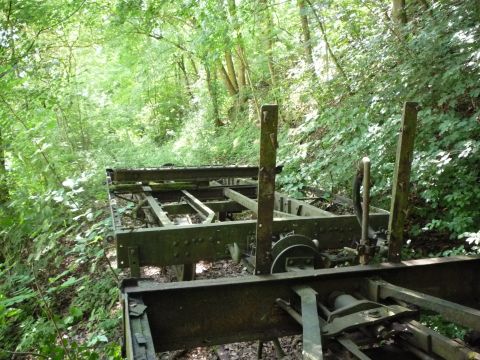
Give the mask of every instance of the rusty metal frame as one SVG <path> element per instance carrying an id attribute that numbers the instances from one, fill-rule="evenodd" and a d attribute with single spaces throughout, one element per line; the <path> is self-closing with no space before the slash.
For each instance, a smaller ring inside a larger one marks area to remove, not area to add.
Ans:
<path id="1" fill-rule="evenodd" d="M 245 252 L 254 241 L 256 220 L 239 221 L 214 223 L 208 224 L 197 224 L 159 228 L 150 228 L 117 230 L 115 233 L 117 250 L 118 266 L 122 268 L 128 268 L 128 247 L 137 246 L 139 250 L 139 256 L 140 266 L 162 266 L 196 262 L 203 260 L 213 261 L 229 258 L 228 246 L 236 243 L 241 252 Z M 282 233 L 288 233 L 295 232 L 319 240 L 319 250 L 336 249 L 350 246 L 359 237 L 360 227 L 354 215 L 340 215 L 335 217 L 322 218 L 318 217 L 304 217 L 281 219 L 275 219 L 273 223 L 273 235 L 277 236 Z M 386 226 L 388 216 L 381 214 L 371 214 L 370 223 L 378 229 Z"/>
<path id="2" fill-rule="evenodd" d="M 118 264 L 119 268 L 129 268 L 131 264 L 135 265 L 133 276 L 139 276 L 139 267 L 190 264 L 203 260 L 211 261 L 231 258 L 229 248 L 235 247 L 240 254 L 245 254 L 255 242 L 256 220 L 245 220 L 212 222 L 226 214 L 241 212 L 248 209 L 258 214 L 257 191 L 257 183 L 251 175 L 256 167 L 223 167 L 211 173 L 203 170 L 197 172 L 195 168 L 175 168 L 136 171 L 112 170 L 107 171 L 110 194 L 110 200 L 117 248 Z M 272 226 L 272 236 L 277 239 L 286 234 L 293 233 L 302 234 L 318 241 L 320 250 L 349 247 L 360 237 L 360 228 L 354 215 L 336 215 L 281 193 L 274 192 L 274 220 Z M 145 228 L 136 228 L 122 227 L 119 214 L 115 202 L 115 196 L 124 196 L 130 193 L 134 198 L 145 202 L 143 209 L 149 222 Z M 192 209 L 202 217 L 204 223 L 187 225 L 175 225 L 168 215 L 192 213 Z M 387 229 L 388 213 L 377 213 L 370 216 L 370 221 L 376 229 Z M 139 183 L 123 183 L 124 179 L 128 180 L 137 179 Z M 191 179 L 192 174 L 197 174 L 201 179 Z M 166 178 L 158 178 L 166 170 Z M 139 178 L 139 174 L 143 174 L 146 178 Z M 282 167 L 277 167 L 275 171 L 280 171 Z M 219 175 L 224 178 L 215 178 Z"/>
<path id="3" fill-rule="evenodd" d="M 255 166 L 214 166 L 192 167 L 178 167 L 170 166 L 168 167 L 155 168 L 133 169 L 129 168 L 121 169 L 106 169 L 109 176 L 114 183 L 139 182 L 145 183 L 152 181 L 192 181 L 196 182 L 201 181 L 215 180 L 221 178 L 256 178 L 258 175 L 259 168 Z M 276 166 L 275 170 L 278 174 L 282 170 L 282 166 Z"/>
<path id="4" fill-rule="evenodd" d="M 156 352 L 241 341 L 268 340 L 277 337 L 302 333 L 302 327 L 277 304 L 279 298 L 291 304 L 298 296 L 295 292 L 297 286 L 307 286 L 316 291 L 318 300 L 324 303 L 332 292 L 340 290 L 349 293 L 360 293 L 366 297 L 370 296 L 369 289 L 365 282 L 370 278 L 379 278 L 397 286 L 448 300 L 465 306 L 474 303 L 479 307 L 480 285 L 477 276 L 480 269 L 480 258 L 462 257 L 415 260 L 398 263 L 388 263 L 376 265 L 366 265 L 331 269 L 311 270 L 262 276 L 247 276 L 235 279 L 199 280 L 193 282 L 171 283 L 158 283 L 146 280 L 125 283 L 122 289 L 125 299 L 132 297 L 141 298 L 145 305 L 150 325 L 152 339 Z M 450 286 L 444 286 L 447 282 Z"/>

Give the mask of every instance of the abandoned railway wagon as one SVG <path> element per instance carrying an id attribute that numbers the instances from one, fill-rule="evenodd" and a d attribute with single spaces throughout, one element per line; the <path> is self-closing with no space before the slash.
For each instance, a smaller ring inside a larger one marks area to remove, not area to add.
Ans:
<path id="1" fill-rule="evenodd" d="M 329 195 L 320 190 L 309 188 L 301 200 L 275 190 L 275 175 L 283 170 L 276 162 L 278 108 L 274 105 L 262 106 L 259 166 L 164 167 L 141 169 L 107 169 L 107 176 L 119 267 L 131 274 L 120 284 L 124 327 L 124 350 L 128 359 L 154 360 L 158 352 L 247 341 L 258 341 L 258 357 L 262 356 L 262 343 L 273 340 L 279 357 L 283 354 L 278 338 L 302 334 L 302 355 L 304 359 L 480 359 L 480 355 L 472 344 L 450 339 L 421 324 L 418 320 L 422 313 L 437 313 L 447 320 L 468 328 L 474 338 L 475 332 L 480 332 L 480 258 L 458 257 L 401 261 L 400 252 L 416 116 L 415 103 L 406 103 L 398 148 L 390 212 L 369 206 L 370 163 L 367 157 L 362 159 L 356 172 L 352 199 Z M 252 275 L 195 281 L 195 264 L 202 261 L 225 260 L 244 263 Z M 162 283 L 141 276 L 144 266 L 173 267 L 178 281 Z M 331 204 L 352 209 L 352 214 L 336 214 L 318 204 L 328 198 Z M 372 258 L 388 254 L 389 262 L 373 264 Z M 127 213 L 121 203 L 129 204 Z"/>

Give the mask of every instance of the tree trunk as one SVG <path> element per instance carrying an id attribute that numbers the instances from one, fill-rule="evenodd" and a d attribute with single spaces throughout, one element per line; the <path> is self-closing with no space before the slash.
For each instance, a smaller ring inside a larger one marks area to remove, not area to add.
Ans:
<path id="1" fill-rule="evenodd" d="M 321 32 L 325 43 L 326 48 L 331 58 L 337 69 L 343 77 L 347 80 L 348 80 L 348 78 L 343 68 L 340 64 L 330 45 L 325 29 L 324 25 L 320 17 L 317 13 L 310 0 L 306 0 L 309 5 L 310 6 L 319 26 Z"/>
<path id="2" fill-rule="evenodd" d="M 237 48 L 237 52 L 242 55 L 238 55 L 238 66 L 239 70 L 238 79 L 239 91 L 243 93 L 244 89 L 245 88 L 247 84 L 246 79 L 246 67 L 244 61 L 242 60 L 243 54 L 243 50 L 242 46 L 238 45 Z"/>
<path id="3" fill-rule="evenodd" d="M 234 92 L 238 93 L 238 85 L 234 63 L 232 57 L 231 51 L 227 50 L 226 52 L 225 50 L 225 57 L 227 69 L 227 75 L 232 85 L 235 89 L 236 91 Z"/>
<path id="4" fill-rule="evenodd" d="M 305 5 L 305 0 L 297 0 L 297 4 L 299 8 L 301 22 L 304 45 L 305 56 L 307 61 L 310 65 L 313 65 L 313 51 L 312 47 L 310 30 L 309 25 L 308 18 Z"/>
<path id="5" fill-rule="evenodd" d="M 221 76 L 224 81 L 224 82 L 229 94 L 232 96 L 233 96 L 237 95 L 238 91 L 237 90 L 230 79 L 230 78 L 227 72 L 222 64 L 220 64 L 219 69 Z"/>
<path id="6" fill-rule="evenodd" d="M 239 23 L 237 16 L 235 0 L 228 0 L 228 10 L 233 24 L 233 28 L 235 32 L 235 38 L 236 44 L 235 48 L 237 69 L 238 69 L 237 76 L 237 81 L 238 89 L 240 96 L 239 103 L 243 104 L 245 100 L 245 89 L 247 84 L 247 80 L 246 76 L 247 68 L 244 49 L 243 44 L 243 40 Z"/>
<path id="7" fill-rule="evenodd" d="M 197 80 L 198 80 L 199 75 L 197 67 L 193 58 L 191 55 L 188 55 L 192 68 L 193 71 L 195 75 Z"/>
<path id="8" fill-rule="evenodd" d="M 0 204 L 4 204 L 9 199 L 9 195 L 7 177 L 7 172 L 5 158 L 5 144 L 2 132 L 2 130 L 0 127 Z"/>
<path id="9" fill-rule="evenodd" d="M 396 23 L 403 25 L 407 23 L 407 19 L 405 7 L 405 0 L 392 0 L 392 17 Z"/>
<path id="10" fill-rule="evenodd" d="M 265 52 L 267 56 L 267 60 L 271 81 L 271 85 L 275 87 L 276 81 L 275 67 L 273 60 L 273 40 L 272 36 L 273 23 L 272 18 L 269 7 L 268 0 L 262 0 L 259 2 L 263 5 L 261 7 L 263 16 L 265 17 L 265 21 L 263 23 L 262 35 L 264 43 Z"/>
<path id="11" fill-rule="evenodd" d="M 220 119 L 219 114 L 218 100 L 217 96 L 216 77 L 216 72 L 213 72 L 213 80 L 212 78 L 212 74 L 208 65 L 204 64 L 205 71 L 208 91 L 212 102 L 212 108 L 215 124 L 217 126 L 222 126 L 223 124 Z"/>
<path id="12" fill-rule="evenodd" d="M 186 70 L 184 59 L 184 57 L 185 56 L 181 55 L 178 61 L 178 65 L 183 75 L 185 83 L 186 90 L 188 94 L 191 99 L 193 98 L 193 95 L 191 91 L 191 87 L 187 71 Z"/>

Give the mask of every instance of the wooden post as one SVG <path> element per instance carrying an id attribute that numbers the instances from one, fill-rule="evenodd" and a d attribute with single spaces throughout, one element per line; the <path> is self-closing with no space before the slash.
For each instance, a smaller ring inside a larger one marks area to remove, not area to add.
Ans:
<path id="1" fill-rule="evenodd" d="M 261 109 L 261 126 L 260 149 L 260 160 L 258 180 L 258 211 L 256 231 L 256 246 L 255 269 L 255 274 L 269 274 L 271 266 L 272 233 L 275 190 L 275 176 L 278 120 L 278 105 L 263 105 Z"/>
<path id="2" fill-rule="evenodd" d="M 403 236 L 404 224 L 408 202 L 409 184 L 414 143 L 417 120 L 418 104 L 414 102 L 405 102 L 402 117 L 402 126 L 397 147 L 396 160 L 393 181 L 392 197 L 388 230 L 389 249 L 388 254 L 388 260 L 392 262 L 401 262 L 401 251 L 403 244 Z"/>

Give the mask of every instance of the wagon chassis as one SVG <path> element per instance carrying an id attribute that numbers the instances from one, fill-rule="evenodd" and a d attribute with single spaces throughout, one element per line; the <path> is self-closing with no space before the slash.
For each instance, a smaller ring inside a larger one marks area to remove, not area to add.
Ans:
<path id="1" fill-rule="evenodd" d="M 130 278 L 122 281 L 121 288 L 124 323 L 124 351 L 128 359 L 155 359 L 157 352 L 242 341 L 259 340 L 259 358 L 263 342 L 289 335 L 303 334 L 303 359 L 322 359 L 333 351 L 337 357 L 343 354 L 361 359 L 380 359 L 398 352 L 423 359 L 480 359 L 478 352 L 467 344 L 448 339 L 417 322 L 420 313 L 434 312 L 475 332 L 480 332 L 480 286 L 476 276 L 480 268 L 480 259 L 463 257 L 400 262 L 398 230 L 392 229 L 392 223 L 403 224 L 401 191 L 408 191 L 402 184 L 394 194 L 391 213 L 369 206 L 369 161 L 363 162 L 363 197 L 360 212 L 355 215 L 337 215 L 313 205 L 317 201 L 326 199 L 337 205 L 355 206 L 357 202 L 338 196 L 327 196 L 323 190 L 310 189 L 310 199 L 296 199 L 275 190 L 275 177 L 283 168 L 276 166 L 276 133 L 278 110 L 277 106 L 263 106 L 262 110 L 259 166 L 166 167 L 141 169 L 107 169 L 107 177 L 119 268 L 130 270 Z M 185 281 L 195 278 L 195 262 L 224 260 L 245 261 L 254 275 L 231 279 Z M 396 183 L 405 183 L 405 170 L 401 166 L 409 165 L 405 142 L 413 148 L 413 141 L 407 140 L 409 104 L 405 108 L 397 158 Z M 174 266 L 179 282 L 162 284 L 140 277 L 143 266 Z M 368 265 L 369 260 L 383 245 L 389 248 L 390 263 Z M 335 268 L 346 261 L 363 265 Z M 134 221 L 125 221 L 126 207 Z M 384 241 L 387 225 L 389 242 Z M 245 213 L 254 219 L 245 220 Z"/>

